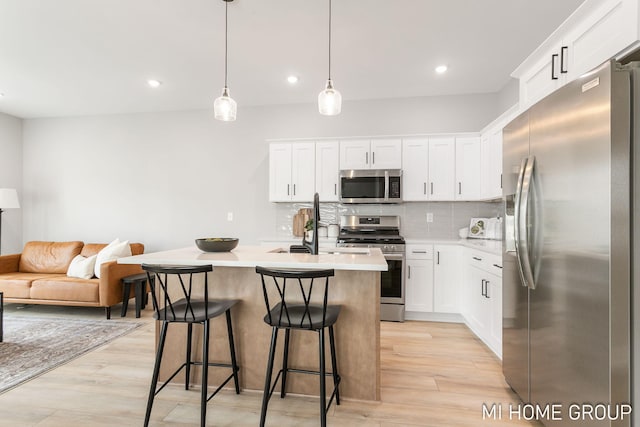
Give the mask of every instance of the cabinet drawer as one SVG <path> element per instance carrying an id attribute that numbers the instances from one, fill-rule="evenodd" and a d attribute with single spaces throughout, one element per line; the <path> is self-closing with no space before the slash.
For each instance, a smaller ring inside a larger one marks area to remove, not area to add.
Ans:
<path id="1" fill-rule="evenodd" d="M 468 264 L 487 272 L 497 275 L 501 277 L 502 275 L 502 260 L 501 256 L 475 250 L 468 250 L 467 253 L 467 260 Z"/>
<path id="2" fill-rule="evenodd" d="M 428 260 L 433 259 L 433 245 L 414 244 L 406 245 L 406 259 L 411 259 L 422 260 L 420 259 Z"/>

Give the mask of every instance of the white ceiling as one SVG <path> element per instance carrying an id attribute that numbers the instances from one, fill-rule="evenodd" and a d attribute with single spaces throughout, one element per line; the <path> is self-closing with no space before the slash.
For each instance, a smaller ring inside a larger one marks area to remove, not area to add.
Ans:
<path id="1" fill-rule="evenodd" d="M 0 0 L 0 94 L 0 111 L 22 118 L 200 109 L 210 108 L 223 87 L 224 4 L 223 0 Z M 497 92 L 508 82 L 510 73 L 584 0 L 333 0 L 332 77 L 344 100 Z M 229 85 L 232 97 L 238 101 L 240 116 L 242 106 L 293 103 L 314 103 L 327 78 L 328 0 L 236 0 L 229 4 Z M 445 75 L 435 75 L 433 68 L 444 62 L 450 69 Z M 152 77 L 164 83 L 155 91 L 145 84 Z M 294 87 L 285 80 L 289 74 L 298 75 L 301 81 Z"/>

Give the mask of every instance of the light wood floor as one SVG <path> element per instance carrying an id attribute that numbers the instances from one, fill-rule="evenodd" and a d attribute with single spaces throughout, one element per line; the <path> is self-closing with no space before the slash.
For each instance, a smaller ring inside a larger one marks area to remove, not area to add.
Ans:
<path id="1" fill-rule="evenodd" d="M 499 361 L 463 324 L 413 322 L 381 324 L 381 354 L 382 376 L 381 402 L 342 401 L 340 406 L 332 406 L 328 420 L 329 425 L 362 427 L 431 426 L 463 427 L 494 426 L 530 426 L 534 424 L 513 420 L 482 420 L 482 404 L 502 403 L 504 407 L 518 400 L 503 380 Z M 142 319 L 144 325 L 135 331 L 16 388 L 0 395 L 0 426 L 92 426 L 142 426 L 154 355 L 154 327 L 150 311 L 145 310 Z M 262 393 L 245 391 L 238 395 L 225 390 L 208 403 L 208 424 L 218 426 L 258 426 Z M 152 417 L 152 426 L 199 425 L 199 394 L 197 390 L 185 391 L 181 386 L 169 386 L 156 397 Z M 267 426 L 319 426 L 317 399 L 289 395 L 284 400 L 274 394 L 267 417 Z M 46 315 L 102 318 L 103 311 L 94 309 L 6 305 L 5 312 L 22 315 Z M 114 309 L 114 320 L 119 321 L 119 306 Z M 130 307 L 128 320 L 134 320 Z"/>

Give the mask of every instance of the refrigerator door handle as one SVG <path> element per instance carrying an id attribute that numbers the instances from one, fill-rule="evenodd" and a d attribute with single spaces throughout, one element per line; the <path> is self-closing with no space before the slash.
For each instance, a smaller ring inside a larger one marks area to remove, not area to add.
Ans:
<path id="1" fill-rule="evenodd" d="M 519 237 L 516 241 L 520 260 L 521 275 L 526 285 L 531 289 L 535 289 L 535 285 L 530 255 L 530 244 L 529 239 L 530 235 L 529 228 L 529 205 L 531 192 L 533 188 L 533 173 L 535 166 L 535 157 L 531 156 L 527 160 L 522 182 L 519 211 L 519 215 L 517 227 Z"/>
<path id="2" fill-rule="evenodd" d="M 521 208 L 521 204 L 522 186 L 525 172 L 528 160 L 525 156 L 522 160 L 517 180 L 514 204 L 514 238 L 516 257 L 521 280 L 522 286 L 528 286 L 526 281 L 522 272 L 523 271 L 522 262 L 520 251 L 521 251 L 520 244 L 521 236 L 520 232 Z"/>

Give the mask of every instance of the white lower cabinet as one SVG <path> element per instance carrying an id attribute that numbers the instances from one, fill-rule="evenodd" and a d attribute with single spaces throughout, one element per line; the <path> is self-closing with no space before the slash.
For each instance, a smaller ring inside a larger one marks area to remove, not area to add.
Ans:
<path id="1" fill-rule="evenodd" d="M 466 323 L 473 332 L 500 358 L 502 353 L 502 284 L 501 271 L 502 261 L 500 256 L 465 248 L 463 261 L 464 267 L 462 314 Z"/>
<path id="2" fill-rule="evenodd" d="M 434 305 L 433 291 L 434 279 L 433 272 L 434 268 L 433 263 L 433 245 L 407 245 L 406 252 L 405 287 L 405 310 L 415 312 L 432 312 Z"/>
<path id="3" fill-rule="evenodd" d="M 434 311 L 441 313 L 460 313 L 459 294 L 459 256 L 461 248 L 457 245 L 434 245 Z"/>

